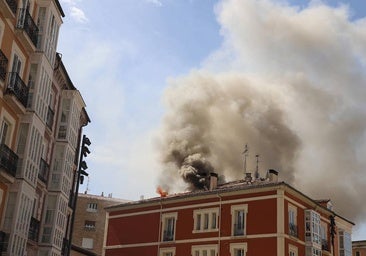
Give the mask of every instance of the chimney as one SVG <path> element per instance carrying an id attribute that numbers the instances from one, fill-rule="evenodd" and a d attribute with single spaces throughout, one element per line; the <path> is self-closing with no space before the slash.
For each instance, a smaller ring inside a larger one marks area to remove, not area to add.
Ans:
<path id="1" fill-rule="evenodd" d="M 215 189 L 217 188 L 218 178 L 218 174 L 213 172 L 211 174 L 210 172 L 209 183 L 209 189 L 210 191 Z"/>
<path id="2" fill-rule="evenodd" d="M 270 182 L 278 182 L 278 171 L 277 171 L 273 169 L 269 169 L 268 172 L 268 177 Z"/>
<path id="3" fill-rule="evenodd" d="M 252 182 L 252 178 L 251 173 L 245 173 L 245 178 L 244 179 L 246 183 L 251 183 Z"/>

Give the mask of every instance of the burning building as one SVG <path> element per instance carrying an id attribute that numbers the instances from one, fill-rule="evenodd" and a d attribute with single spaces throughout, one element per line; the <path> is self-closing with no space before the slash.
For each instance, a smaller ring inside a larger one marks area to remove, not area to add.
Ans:
<path id="1" fill-rule="evenodd" d="M 200 256 L 204 255 L 211 256 L 228 255 L 232 256 L 257 255 L 295 256 L 300 255 L 312 256 L 327 255 L 338 256 L 345 255 L 350 256 L 352 252 L 351 238 L 353 223 L 333 211 L 330 200 L 317 201 L 309 197 L 290 185 L 277 179 L 278 172 L 274 170 L 269 170 L 267 179 L 254 178 L 251 174 L 247 174 L 244 179 L 230 182 L 218 183 L 216 174 L 210 174 L 201 184 L 205 184 L 204 189 L 169 195 L 111 206 L 106 208 L 107 214 L 107 228 L 105 236 L 103 256 L 136 256 L 140 255 L 181 256 L 187 255 Z"/>

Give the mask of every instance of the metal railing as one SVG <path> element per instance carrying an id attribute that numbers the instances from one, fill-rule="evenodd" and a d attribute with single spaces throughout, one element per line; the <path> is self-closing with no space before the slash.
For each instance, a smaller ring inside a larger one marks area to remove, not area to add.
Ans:
<path id="1" fill-rule="evenodd" d="M 298 237 L 298 229 L 297 225 L 296 225 L 293 223 L 289 223 L 289 235 L 296 237 Z"/>
<path id="2" fill-rule="evenodd" d="M 48 108 L 47 117 L 47 121 L 46 123 L 48 127 L 52 130 L 53 123 L 54 117 L 54 112 L 49 106 Z"/>
<path id="3" fill-rule="evenodd" d="M 15 177 L 16 173 L 18 158 L 17 154 L 10 149 L 7 145 L 3 144 L 1 144 L 0 147 L 0 166 L 5 169 L 6 172 L 12 176 Z"/>
<path id="4" fill-rule="evenodd" d="M 322 250 L 330 251 L 330 249 L 328 244 L 328 240 L 324 239 L 322 239 Z"/>
<path id="5" fill-rule="evenodd" d="M 8 244 L 9 238 L 9 234 L 2 231 L 0 231 L 0 255 L 6 255 Z"/>
<path id="6" fill-rule="evenodd" d="M 38 174 L 38 178 L 43 182 L 46 184 L 48 180 L 49 169 L 49 165 L 45 160 L 41 158 L 40 163 L 40 169 Z"/>
<path id="7" fill-rule="evenodd" d="M 8 64 L 8 60 L 4 53 L 0 50 L 0 79 L 3 81 L 5 81 L 6 77 L 7 68 Z"/>
<path id="8" fill-rule="evenodd" d="M 17 1 L 15 0 L 6 0 L 7 3 L 9 7 L 13 13 L 15 15 L 16 15 L 17 9 Z"/>
<path id="9" fill-rule="evenodd" d="M 28 106 L 27 105 L 29 89 L 20 77 L 18 73 L 14 72 L 10 72 L 8 76 L 8 84 L 5 92 L 8 94 L 13 94 L 24 107 Z"/>
<path id="10" fill-rule="evenodd" d="M 173 241 L 174 239 L 174 233 L 171 231 L 165 230 L 163 236 L 163 241 Z"/>
<path id="11" fill-rule="evenodd" d="M 19 11 L 18 19 L 17 28 L 22 29 L 25 31 L 34 45 L 34 46 L 38 46 L 37 45 L 39 30 L 37 26 L 29 12 L 26 8 L 20 8 Z"/>
<path id="12" fill-rule="evenodd" d="M 40 227 L 40 221 L 33 217 L 31 217 L 31 220 L 28 235 L 28 239 L 32 240 L 33 241 L 38 242 L 39 233 Z"/>
<path id="13" fill-rule="evenodd" d="M 234 227 L 233 232 L 234 236 L 237 236 L 244 235 L 244 225 L 242 224 L 234 224 Z"/>

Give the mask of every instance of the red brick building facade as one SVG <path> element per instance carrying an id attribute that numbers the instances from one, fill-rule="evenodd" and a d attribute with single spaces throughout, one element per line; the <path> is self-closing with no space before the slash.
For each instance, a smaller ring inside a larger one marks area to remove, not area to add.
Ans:
<path id="1" fill-rule="evenodd" d="M 338 215 L 332 211 L 330 201 L 315 201 L 289 185 L 283 182 L 256 181 L 250 182 L 242 180 L 212 187 L 206 191 L 198 191 L 127 203 L 107 208 L 107 230 L 104 245 L 103 256 L 137 256 L 146 255 L 169 256 L 240 256 L 251 255 L 282 256 L 286 255 L 293 256 L 301 255 L 312 256 L 328 255 L 339 256 L 352 256 L 351 236 L 353 223 Z"/>

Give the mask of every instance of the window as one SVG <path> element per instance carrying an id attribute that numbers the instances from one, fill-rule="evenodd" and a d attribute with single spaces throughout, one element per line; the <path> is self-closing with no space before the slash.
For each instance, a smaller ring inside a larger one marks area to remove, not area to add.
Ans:
<path id="1" fill-rule="evenodd" d="M 160 251 L 159 256 L 175 256 L 175 248 L 168 247 L 170 248 L 161 248 Z"/>
<path id="2" fill-rule="evenodd" d="M 177 217 L 177 213 L 167 213 L 162 216 L 162 231 L 163 229 L 162 236 L 162 241 L 174 241 L 175 239 L 175 229 Z"/>
<path id="3" fill-rule="evenodd" d="M 202 232 L 217 231 L 218 229 L 217 223 L 218 223 L 219 208 L 209 208 L 209 209 L 205 209 L 195 210 L 193 214 L 194 214 L 194 233 L 198 232 Z"/>
<path id="4" fill-rule="evenodd" d="M 97 212 L 97 203 L 88 203 L 87 206 L 87 210 L 86 208 L 87 212 Z"/>
<path id="5" fill-rule="evenodd" d="M 3 120 L 1 127 L 1 134 L 0 141 L 1 139 L 0 143 L 3 144 L 8 144 L 9 142 L 9 136 L 10 124 L 5 120 Z"/>
<path id="6" fill-rule="evenodd" d="M 233 243 L 235 244 L 230 244 L 230 255 L 233 256 L 245 256 L 247 251 L 247 244 L 245 243 Z"/>
<path id="7" fill-rule="evenodd" d="M 329 251 L 330 249 L 328 245 L 327 230 L 327 224 L 325 222 L 321 222 L 320 229 L 321 242 L 322 246 L 322 250 L 326 250 Z"/>
<path id="8" fill-rule="evenodd" d="M 352 247 L 351 234 L 343 230 L 340 230 L 339 233 L 339 255 L 342 256 L 351 256 L 352 254 Z"/>
<path id="9" fill-rule="evenodd" d="M 217 245 L 200 245 L 198 246 L 192 246 L 192 255 L 195 256 L 215 256 L 217 255 L 217 251 L 218 249 Z"/>
<path id="10" fill-rule="evenodd" d="M 289 231 L 289 235 L 296 237 L 298 237 L 297 226 L 297 208 L 294 206 L 290 204 L 288 206 L 288 217 Z"/>
<path id="11" fill-rule="evenodd" d="M 355 256 L 361 256 L 360 252 L 358 251 L 356 251 L 355 254 Z"/>
<path id="12" fill-rule="evenodd" d="M 293 245 L 289 245 L 289 256 L 298 256 L 298 249 L 297 247 Z"/>
<path id="13" fill-rule="evenodd" d="M 93 249 L 93 239 L 91 238 L 82 238 L 82 247 L 88 249 Z"/>
<path id="14" fill-rule="evenodd" d="M 305 233 L 305 240 L 307 243 L 307 245 L 314 246 L 321 246 L 320 235 L 320 214 L 312 210 L 306 210 L 305 213 L 305 226 L 306 224 Z"/>
<path id="15" fill-rule="evenodd" d="M 235 236 L 239 236 L 244 235 L 247 233 L 245 231 L 246 215 L 248 211 L 248 206 L 246 205 L 234 205 L 231 207 L 232 221 L 232 235 Z"/>
<path id="16" fill-rule="evenodd" d="M 88 230 L 95 230 L 95 228 L 96 222 L 94 221 L 85 220 L 84 228 Z"/>

